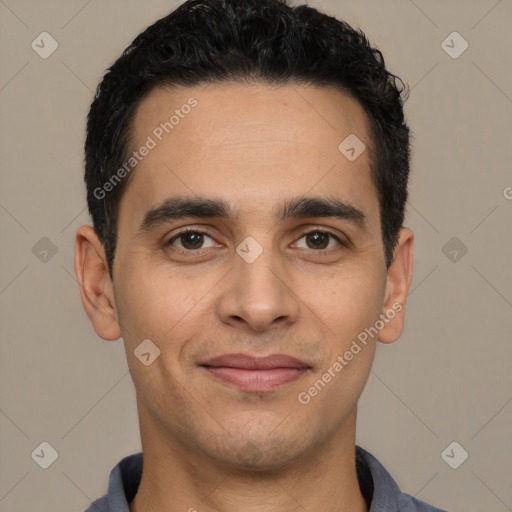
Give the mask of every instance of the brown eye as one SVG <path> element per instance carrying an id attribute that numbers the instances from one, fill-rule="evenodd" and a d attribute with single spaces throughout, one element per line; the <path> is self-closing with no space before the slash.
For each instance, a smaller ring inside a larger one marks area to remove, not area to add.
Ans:
<path id="1" fill-rule="evenodd" d="M 179 233 L 174 237 L 167 243 L 168 246 L 172 245 L 172 246 L 189 251 L 207 248 L 202 245 L 205 243 L 205 239 L 207 238 L 213 241 L 212 237 L 204 233 L 197 231 L 186 231 Z M 206 247 L 211 247 L 216 244 L 212 243 Z"/>
<path id="2" fill-rule="evenodd" d="M 329 241 L 329 235 L 322 233 L 317 232 L 306 235 L 306 239 L 309 247 L 316 249 L 323 249 L 327 248 Z"/>
<path id="3" fill-rule="evenodd" d="M 298 242 L 296 246 L 303 248 L 317 250 L 326 250 L 336 245 L 343 245 L 338 237 L 328 232 L 320 231 L 313 231 L 304 234 L 299 240 L 305 239 L 305 245 Z M 333 246 L 332 241 L 335 241 L 334 245 Z"/>

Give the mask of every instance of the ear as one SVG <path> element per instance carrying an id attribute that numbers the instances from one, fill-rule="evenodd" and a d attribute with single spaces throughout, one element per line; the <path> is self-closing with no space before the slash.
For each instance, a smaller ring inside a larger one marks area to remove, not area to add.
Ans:
<path id="1" fill-rule="evenodd" d="M 394 252 L 394 259 L 388 270 L 384 305 L 381 314 L 381 319 L 383 319 L 384 326 L 380 332 L 377 339 L 383 343 L 391 343 L 397 340 L 403 331 L 405 318 L 406 303 L 412 279 L 413 263 L 413 243 L 414 235 L 412 231 L 406 227 L 400 230 L 398 242 Z"/>
<path id="2" fill-rule="evenodd" d="M 112 341 L 121 338 L 121 333 L 118 322 L 113 290 L 113 284 L 109 276 L 107 263 L 103 246 L 92 226 L 84 225 L 77 230 L 75 240 L 75 252 L 74 267 L 80 290 L 82 305 L 90 320 L 96 333 L 103 339 Z"/>

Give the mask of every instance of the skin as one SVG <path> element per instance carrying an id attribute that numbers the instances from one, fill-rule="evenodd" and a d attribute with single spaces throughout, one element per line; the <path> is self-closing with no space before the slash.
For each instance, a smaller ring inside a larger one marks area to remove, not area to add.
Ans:
<path id="1" fill-rule="evenodd" d="M 138 493 L 130 505 L 131 512 L 165 510 L 211 512 L 324 510 L 361 512 L 367 509 L 359 488 L 355 467 L 355 435 L 357 403 L 369 376 L 377 342 L 392 343 L 403 330 L 406 299 L 411 282 L 413 233 L 402 228 L 392 265 L 386 272 L 377 194 L 369 172 L 369 121 L 360 104 L 338 90 L 294 85 L 280 86 L 227 84 L 152 90 L 139 106 L 133 124 L 133 149 L 140 147 L 156 127 L 193 96 L 199 104 L 138 164 L 121 199 L 113 280 L 109 278 L 103 246 L 91 226 L 81 226 L 76 233 L 75 268 L 80 287 L 83 306 L 97 334 L 107 341 L 123 337 L 129 368 L 135 385 L 145 467 Z M 211 357 L 236 352 L 262 356 L 281 352 L 305 361 L 311 368 L 302 377 L 268 392 L 248 392 L 216 379 L 198 365 Z M 188 218 L 166 222 L 147 232 L 138 232 L 145 213 L 173 195 L 200 196 L 226 200 L 234 214 L 229 218 Z M 305 195 L 338 199 L 358 208 L 366 215 L 366 229 L 349 220 L 328 217 L 294 218 L 281 222 L 272 215 L 283 200 Z M 305 406 L 297 400 L 299 392 L 307 391 L 366 328 L 371 326 L 397 302 L 404 308 Z M 366 144 L 367 149 L 352 163 L 337 148 L 351 132 Z M 161 351 L 159 358 L 146 367 L 133 354 L 137 346 L 148 337 Z M 250 235 L 264 250 L 253 263 L 247 263 L 235 250 Z M 186 227 L 207 233 L 198 251 L 189 238 L 173 238 Z M 323 238 L 322 254 L 307 234 L 328 232 L 349 243 L 346 247 L 330 237 Z"/>

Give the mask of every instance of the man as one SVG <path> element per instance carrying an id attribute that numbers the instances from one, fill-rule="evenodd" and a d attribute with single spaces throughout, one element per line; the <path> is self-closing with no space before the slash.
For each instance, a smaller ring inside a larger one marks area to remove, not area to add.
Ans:
<path id="1" fill-rule="evenodd" d="M 439 511 L 402 492 L 382 465 L 368 452 L 355 444 L 357 403 L 369 375 L 377 342 L 391 343 L 401 335 L 412 272 L 413 232 L 402 227 L 409 169 L 409 130 L 404 121 L 401 94 L 379 51 L 370 46 L 363 33 L 308 6 L 294 7 L 280 0 L 190 0 L 140 34 L 104 76 L 89 112 L 85 150 L 88 203 L 94 226 L 82 226 L 76 233 L 75 268 L 85 309 L 98 335 L 108 341 L 122 337 L 136 393 L 143 453 L 126 457 L 111 472 L 108 495 L 92 504 L 88 511 L 129 512 L 352 511 Z"/>

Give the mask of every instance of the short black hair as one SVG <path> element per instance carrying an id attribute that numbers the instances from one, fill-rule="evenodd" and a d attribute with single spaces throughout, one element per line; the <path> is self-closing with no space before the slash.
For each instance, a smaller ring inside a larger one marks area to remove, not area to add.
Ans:
<path id="1" fill-rule="evenodd" d="M 111 279 L 117 236 L 117 218 L 120 198 L 132 173 L 119 181 L 119 171 L 128 158 L 134 114 L 143 97 L 157 86 L 178 86 L 191 87 L 198 84 L 220 82 L 282 84 L 302 84 L 325 87 L 334 87 L 356 99 L 365 110 L 371 125 L 371 143 L 368 147 L 371 165 L 371 175 L 378 192 L 386 266 L 390 266 L 404 218 L 410 159 L 410 131 L 404 119 L 403 104 L 410 91 L 401 79 L 387 70 L 382 53 L 371 45 L 364 33 L 346 23 L 306 5 L 291 6 L 287 0 L 189 0 L 139 34 L 107 71 L 98 87 L 88 115 L 85 148 L 85 177 L 88 206 L 96 233 L 104 246 Z"/>

